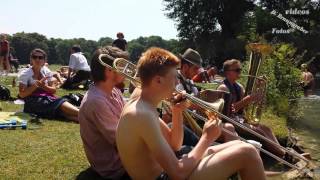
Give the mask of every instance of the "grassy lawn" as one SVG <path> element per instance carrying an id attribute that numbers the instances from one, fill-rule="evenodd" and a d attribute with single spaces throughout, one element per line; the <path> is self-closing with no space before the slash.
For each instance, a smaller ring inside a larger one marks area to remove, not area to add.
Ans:
<path id="1" fill-rule="evenodd" d="M 24 130 L 19 129 L 15 130 L 0 130 L 0 170 L 0 179 L 73 179 L 83 170 L 89 166 L 85 156 L 79 132 L 79 125 L 77 124 L 55 120 L 43 120 L 43 124 L 37 127 L 39 128 Z M 266 124 L 273 129 L 276 135 L 281 138 L 287 137 L 286 119 L 277 117 L 269 111 L 263 115 L 262 123 Z M 12 111 L 10 112 L 22 111 L 23 107 L 22 105 L 16 105 L 11 102 L 0 102 L 1 111 Z M 17 92 L 17 88 L 12 88 L 11 86 L 13 77 L 1 77 L 0 84 L 8 87 L 11 91 L 12 96 L 16 98 Z M 84 91 L 68 91 L 60 89 L 56 92 L 59 97 L 73 92 L 80 92 L 84 93 Z M 58 66 L 52 66 L 51 69 L 57 69 Z"/>
<path id="2" fill-rule="evenodd" d="M 43 120 L 42 124 L 33 129 L 23 130 L 19 129 L 15 130 L 0 130 L 0 170 L 0 179 L 73 179 L 83 170 L 89 166 L 85 156 L 79 132 L 79 125 L 74 123 L 65 122 L 54 120 Z M 0 104 L 2 111 L 9 111 L 14 112 L 23 110 L 23 105 L 16 105 L 11 102 L 2 102 Z M 13 77 L 1 77 L 0 84 L 8 87 L 11 91 L 13 97 L 16 97 L 17 93 L 17 88 L 12 88 L 11 86 Z M 80 91 L 67 91 L 59 89 L 57 93 L 60 96 L 68 94 L 72 92 L 82 92 Z"/>

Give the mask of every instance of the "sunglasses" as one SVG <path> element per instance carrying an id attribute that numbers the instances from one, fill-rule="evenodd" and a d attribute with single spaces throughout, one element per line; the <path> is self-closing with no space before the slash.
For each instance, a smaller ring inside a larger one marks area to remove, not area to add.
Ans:
<path id="1" fill-rule="evenodd" d="M 238 69 L 231 69 L 226 71 L 231 71 L 239 73 L 241 73 L 242 69 L 240 68 L 236 68 Z"/>
<path id="2" fill-rule="evenodd" d="M 31 55 L 32 59 L 38 60 L 36 59 L 43 60 L 44 60 L 44 56 L 39 56 L 33 55 L 32 56 Z"/>

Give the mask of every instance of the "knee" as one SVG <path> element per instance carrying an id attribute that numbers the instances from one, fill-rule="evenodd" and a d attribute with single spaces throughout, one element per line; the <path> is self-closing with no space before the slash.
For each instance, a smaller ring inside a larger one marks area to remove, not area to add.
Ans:
<path id="1" fill-rule="evenodd" d="M 241 145 L 246 143 L 240 140 L 233 140 L 230 142 L 232 142 L 237 145 Z"/>
<path id="2" fill-rule="evenodd" d="M 256 160 L 260 159 L 260 156 L 258 150 L 252 145 L 248 143 L 241 143 L 243 144 L 239 145 L 239 149 L 241 152 L 242 153 L 249 159 Z"/>
<path id="3" fill-rule="evenodd" d="M 232 124 L 228 123 L 225 123 L 224 126 L 224 128 L 232 132 L 235 132 L 235 128 Z"/>

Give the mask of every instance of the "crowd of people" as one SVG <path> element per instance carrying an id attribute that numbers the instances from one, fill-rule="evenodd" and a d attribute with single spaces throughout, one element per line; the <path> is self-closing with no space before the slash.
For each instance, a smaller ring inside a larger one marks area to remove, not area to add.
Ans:
<path id="1" fill-rule="evenodd" d="M 76 45 L 71 48 L 69 66 L 63 67 L 58 72 L 52 72 L 47 65 L 47 53 L 41 49 L 34 49 L 30 54 L 30 66 L 24 69 L 19 75 L 19 97 L 25 100 L 24 112 L 36 114 L 41 117 L 50 119 L 61 118 L 80 123 L 80 133 L 85 153 L 91 167 L 79 174 L 78 179 L 213 179 L 227 179 L 236 173 L 240 174 L 241 179 L 266 179 L 263 163 L 258 150 L 252 145 L 239 140 L 239 136 L 251 137 L 232 124 L 221 120 L 215 116 L 208 116 L 209 120 L 204 123 L 202 133 L 199 137 L 189 127 L 184 124 L 183 115 L 184 110 L 200 111 L 199 107 L 190 104 L 185 97 L 186 93 L 200 98 L 201 90 L 194 82 L 213 82 L 218 71 L 216 67 L 203 68 L 201 55 L 197 51 L 190 48 L 177 56 L 166 50 L 155 47 L 150 48 L 141 55 L 137 65 L 137 70 L 141 85 L 135 88 L 130 98 L 126 101 L 119 85 L 124 83 L 125 76 L 113 69 L 113 61 L 118 58 L 129 59 L 127 44 L 122 33 L 117 33 L 118 39 L 113 42 L 112 46 L 106 46 L 96 50 L 89 66 L 87 59 L 81 52 L 80 46 Z M 224 96 L 225 105 L 223 111 L 225 115 L 232 118 L 277 144 L 280 144 L 269 127 L 259 124 L 250 124 L 244 120 L 243 109 L 253 102 L 261 101 L 261 94 L 250 94 L 245 96 L 243 86 L 237 81 L 240 77 L 242 69 L 240 61 L 235 59 L 225 60 L 223 66 L 224 80 L 218 88 L 222 92 L 230 92 L 230 96 Z M 88 90 L 82 99 L 80 107 L 73 105 L 64 98 L 55 96 L 57 88 L 73 89 L 81 84 L 87 86 Z M 280 157 L 284 157 L 286 153 L 274 145 L 256 138 L 254 140 L 261 142 L 265 148 Z M 1 47 L 1 64 L 8 61 L 9 43 L 2 36 Z M 171 101 L 171 107 L 166 110 L 159 106 L 163 100 Z M 225 133 L 221 128 L 229 130 L 232 134 Z M 99 59 L 100 54 L 107 54 L 103 58 Z M 177 88 L 184 93 L 176 93 Z M 310 79 L 306 73 L 305 81 Z M 213 142 L 219 142 L 218 146 Z"/>

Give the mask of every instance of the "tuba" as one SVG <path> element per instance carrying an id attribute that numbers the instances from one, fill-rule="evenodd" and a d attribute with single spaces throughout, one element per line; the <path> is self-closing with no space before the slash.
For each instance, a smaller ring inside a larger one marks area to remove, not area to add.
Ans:
<path id="1" fill-rule="evenodd" d="M 265 99 L 267 87 L 267 81 L 266 77 L 260 76 L 259 77 L 259 72 L 260 68 L 263 63 L 263 56 L 267 55 L 267 54 L 271 53 L 272 49 L 273 48 L 269 45 L 257 43 L 252 43 L 247 46 L 247 48 L 251 51 L 250 56 L 249 67 L 248 71 L 248 75 L 243 75 L 248 78 L 246 84 L 245 93 L 244 97 L 245 96 L 252 94 L 256 94 L 256 95 L 260 96 L 260 101 L 252 103 L 247 107 L 244 110 L 244 116 L 247 122 L 252 123 L 259 123 L 261 118 L 262 112 L 263 107 L 265 103 Z"/>

